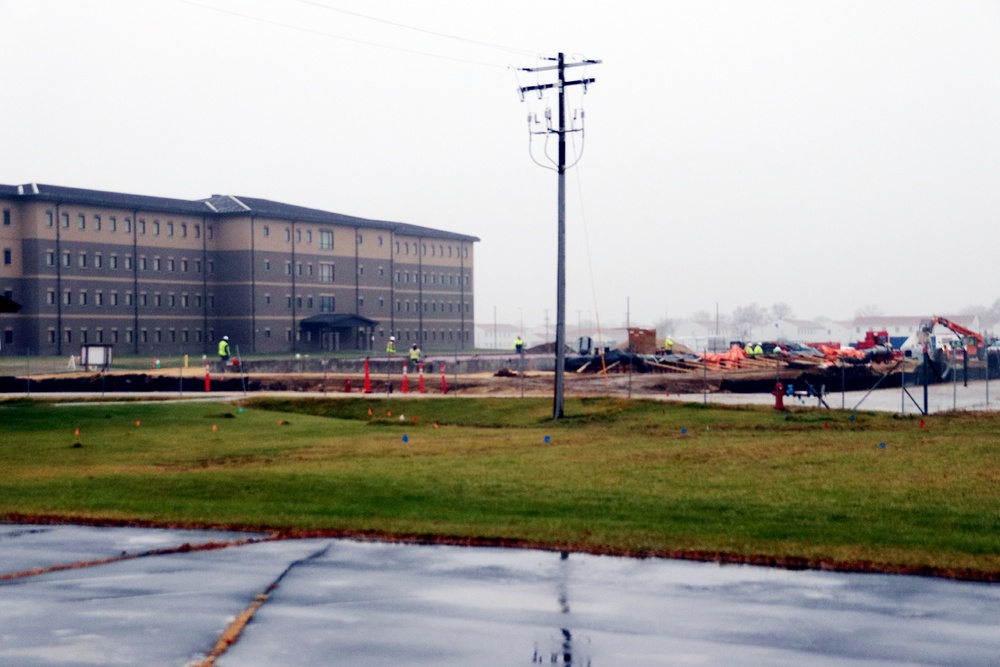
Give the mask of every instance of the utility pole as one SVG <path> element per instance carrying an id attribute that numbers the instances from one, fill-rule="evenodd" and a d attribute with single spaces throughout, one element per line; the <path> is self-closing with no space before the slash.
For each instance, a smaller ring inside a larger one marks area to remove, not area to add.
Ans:
<path id="1" fill-rule="evenodd" d="M 557 71 L 557 82 L 524 87 L 519 88 L 522 98 L 525 92 L 556 88 L 558 93 L 558 127 L 554 129 L 548 122 L 545 130 L 537 133 L 544 134 L 558 134 L 558 158 L 556 169 L 558 175 L 557 198 L 558 223 L 557 228 L 557 304 L 555 378 L 553 419 L 563 418 L 563 393 L 565 357 L 565 208 L 566 135 L 565 86 L 578 85 L 586 86 L 596 80 L 585 78 L 573 81 L 566 81 L 565 70 L 570 67 L 584 66 L 590 64 L 600 64 L 600 60 L 586 60 L 566 65 L 564 53 L 560 52 L 555 60 L 557 65 L 534 68 L 521 68 L 527 72 Z"/>

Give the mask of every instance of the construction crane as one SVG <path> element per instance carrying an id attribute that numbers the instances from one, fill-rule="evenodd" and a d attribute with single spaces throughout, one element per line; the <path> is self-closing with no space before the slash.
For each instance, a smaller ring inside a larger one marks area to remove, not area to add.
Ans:
<path id="1" fill-rule="evenodd" d="M 920 328 L 920 332 L 929 337 L 935 325 L 940 324 L 954 333 L 959 337 L 967 353 L 974 356 L 978 355 L 979 350 L 984 349 L 984 340 L 982 335 L 970 329 L 943 317 L 934 316 L 932 319 L 921 322 Z"/>

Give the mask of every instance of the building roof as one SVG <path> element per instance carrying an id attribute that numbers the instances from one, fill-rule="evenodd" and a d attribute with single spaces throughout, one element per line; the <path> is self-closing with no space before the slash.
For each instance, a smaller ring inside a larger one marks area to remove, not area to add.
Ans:
<path id="1" fill-rule="evenodd" d="M 234 217 L 257 216 L 291 221 L 314 222 L 383 230 L 393 233 L 419 237 L 429 237 L 466 242 L 479 242 L 478 237 L 404 223 L 374 220 L 346 215 L 258 198 L 217 194 L 201 200 L 188 200 L 121 193 L 32 183 L 18 186 L 0 185 L 0 196 L 7 198 L 147 211 L 211 217 Z"/>
<path id="2" fill-rule="evenodd" d="M 211 211 L 202 203 L 197 201 L 121 193 L 33 183 L 17 186 L 13 197 L 34 201 L 49 201 L 59 203 L 79 204 L 114 208 L 194 215 L 210 215 Z"/>

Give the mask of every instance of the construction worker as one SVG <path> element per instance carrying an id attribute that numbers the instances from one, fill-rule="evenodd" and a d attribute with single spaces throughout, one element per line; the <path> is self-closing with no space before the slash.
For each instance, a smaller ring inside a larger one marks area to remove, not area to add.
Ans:
<path id="1" fill-rule="evenodd" d="M 421 355 L 421 351 L 415 342 L 411 347 L 409 353 L 409 358 L 411 366 L 414 369 L 418 366 Z"/>
<path id="2" fill-rule="evenodd" d="M 218 354 L 222 371 L 224 372 L 226 365 L 231 356 L 231 350 L 228 336 L 224 334 L 218 345 Z"/>
<path id="3" fill-rule="evenodd" d="M 524 351 L 524 342 L 519 334 L 514 341 L 514 348 L 517 354 L 521 355 Z"/>
<path id="4" fill-rule="evenodd" d="M 752 357 L 754 353 L 754 348 L 752 343 L 748 341 L 745 345 L 744 351 L 747 357 Z"/>
<path id="5" fill-rule="evenodd" d="M 762 346 L 760 342 L 758 342 L 754 347 L 754 348 L 753 352 L 754 356 L 762 356 L 764 353 Z"/>
<path id="6" fill-rule="evenodd" d="M 672 354 L 672 351 L 674 343 L 669 335 L 665 339 L 664 343 L 664 347 L 666 354 Z"/>
<path id="7" fill-rule="evenodd" d="M 396 353 L 395 344 L 395 336 L 390 336 L 386 346 L 386 351 L 387 355 L 391 356 Z"/>

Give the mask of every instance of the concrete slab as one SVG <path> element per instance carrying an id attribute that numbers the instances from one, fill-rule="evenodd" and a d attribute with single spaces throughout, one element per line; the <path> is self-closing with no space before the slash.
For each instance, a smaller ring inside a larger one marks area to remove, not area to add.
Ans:
<path id="1" fill-rule="evenodd" d="M 437 667 L 545 664 L 601 666 L 606 665 L 995 665 L 1000 651 L 1000 586 L 913 577 L 779 570 L 652 559 L 642 560 L 524 550 L 404 545 L 344 540 L 320 539 L 260 543 L 217 550 L 153 556 L 0 582 L 0 665 L 190 665 L 204 658 L 233 619 L 278 581 L 239 639 L 217 662 L 220 667 L 294 665 L 433 665 Z M 91 553 L 92 530 L 68 526 L 44 527 L 46 532 L 15 535 L 18 526 L 1 527 L 0 564 L 13 549 L 19 562 L 28 552 L 17 541 L 40 536 L 38 562 L 49 560 L 49 548 L 60 554 Z M 151 531 L 99 529 L 96 535 L 113 545 L 163 542 L 167 536 Z"/>
<path id="2" fill-rule="evenodd" d="M 72 666 L 111 665 L 176 666 L 192 664 L 206 657 L 229 624 L 295 560 L 309 556 L 317 545 L 313 543 L 266 543 L 216 551 L 183 553 L 151 557 L 0 582 L 0 664 L 26 667 L 55 665 Z"/>
<path id="3" fill-rule="evenodd" d="M 788 571 L 672 561 L 627 559 L 515 550 L 336 542 L 326 554 L 291 571 L 219 665 L 249 667 L 281 664 L 420 665 L 444 666 L 538 664 L 611 665 L 725 664 L 730 665 L 989 665 L 1000 652 L 1000 634 L 995 611 L 1000 603 L 1000 587 L 907 577 Z"/>
<path id="4" fill-rule="evenodd" d="M 241 540 L 251 538 L 253 534 L 232 532 L 55 525 L 30 525 L 0 524 L 0 575 L 9 574 L 39 568 L 132 555 L 189 544 L 196 545 L 216 541 Z"/>

